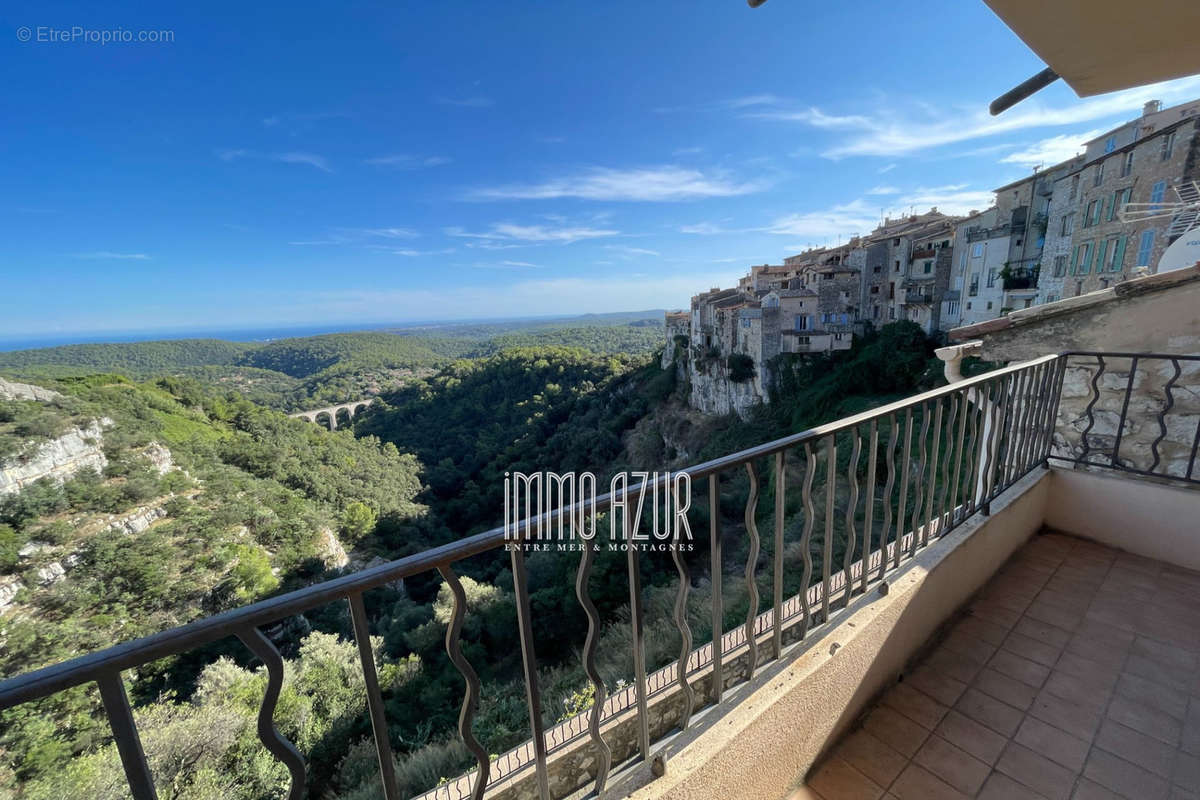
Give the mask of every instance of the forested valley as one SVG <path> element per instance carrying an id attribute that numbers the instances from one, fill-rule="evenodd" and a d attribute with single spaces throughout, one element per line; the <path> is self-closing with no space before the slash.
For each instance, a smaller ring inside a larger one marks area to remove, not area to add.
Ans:
<path id="1" fill-rule="evenodd" d="M 681 468 L 935 386 L 941 375 L 929 340 L 911 323 L 896 323 L 861 338 L 849 352 L 780 361 L 772 401 L 746 419 L 705 417 L 686 408 L 687 383 L 658 364 L 663 329 L 637 324 L 424 336 L 345 334 L 248 346 L 207 342 L 83 345 L 71 352 L 0 354 L 0 374 L 58 392 L 53 398 L 0 400 L 0 462 L 12 466 L 63 434 L 82 430 L 80 451 L 94 462 L 61 483 L 46 477 L 0 497 L 0 586 L 16 587 L 0 618 L 0 675 L 9 676 L 489 529 L 501 521 L 505 472 L 593 470 L 604 484 L 614 471 Z M 232 638 L 127 675 L 147 755 L 163 797 L 197 800 L 283 798 L 288 771 L 259 744 L 254 723 L 267 678 L 251 654 Z M 447 586 L 432 572 L 366 594 L 401 792 L 413 796 L 459 774 L 473 762 L 454 732 L 464 685 L 443 649 L 451 602 Z M 361 672 L 347 608 L 339 604 L 289 619 L 267 631 L 289 663 L 276 724 L 310 762 L 310 797 L 380 797 Z M 94 689 L 82 687 L 0 714 L 0 795 L 18 798 L 125 797 L 123 773 Z M 468 596 L 462 649 L 486 685 L 474 730 L 490 753 L 502 753 L 529 737 L 509 560 L 499 551 L 456 564 Z M 588 625 L 574 593 L 578 553 L 535 552 L 527 555 L 546 723 L 586 710 L 593 696 L 578 659 Z M 610 691 L 632 675 L 625 555 L 600 551 L 589 590 L 604 620 L 597 663 Z M 681 641 L 670 619 L 678 576 L 668 553 L 641 558 L 651 667 L 676 658 Z M 744 476 L 733 475 L 719 485 L 727 571 L 741 574 L 749 550 L 742 519 L 749 488 Z M 365 388 L 376 399 L 351 428 L 333 432 L 281 413 L 320 398 L 336 401 Z M 707 536 L 687 558 L 692 587 L 688 616 L 697 643 L 709 638 Z M 745 618 L 749 600 L 743 583 L 730 579 L 725 588 L 726 626 Z M 706 490 L 696 486 L 690 521 L 693 531 L 708 531 Z M 786 560 L 795 564 L 799 508 L 789 498 Z M 787 592 L 799 590 L 799 580 L 788 570 Z M 774 558 L 766 540 L 759 564 Z"/>

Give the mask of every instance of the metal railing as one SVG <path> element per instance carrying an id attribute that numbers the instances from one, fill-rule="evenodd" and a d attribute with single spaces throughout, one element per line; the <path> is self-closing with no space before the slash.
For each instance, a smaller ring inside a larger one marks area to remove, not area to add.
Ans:
<path id="1" fill-rule="evenodd" d="M 785 639 L 802 639 L 929 544 L 977 512 L 987 514 L 995 497 L 1047 460 L 1060 443 L 1055 424 L 1069 360 L 1078 353 L 1037 359 L 982 375 L 689 468 L 692 484 L 707 485 L 711 602 L 713 640 L 694 650 L 685 610 L 693 579 L 677 548 L 671 555 L 679 577 L 673 622 L 681 637 L 679 660 L 647 675 L 645 624 L 638 549 L 627 549 L 634 681 L 610 696 L 594 662 L 602 621 L 588 589 L 594 555 L 591 547 L 581 549 L 575 594 L 590 624 L 580 660 L 596 694 L 592 709 L 547 730 L 543 722 L 525 553 L 498 528 L 413 555 L 0 682 L 0 710 L 42 698 L 78 685 L 96 682 L 134 799 L 157 797 L 122 679 L 121 672 L 234 635 L 267 666 L 268 682 L 258 718 L 258 735 L 268 750 L 291 770 L 291 800 L 305 794 L 306 771 L 303 756 L 274 729 L 273 714 L 283 681 L 283 659 L 262 629 L 288 617 L 333 603 L 348 603 L 365 680 L 366 701 L 386 799 L 399 798 L 377 669 L 371 649 L 364 591 L 436 569 L 453 593 L 453 611 L 445 636 L 445 650 L 467 684 L 458 723 L 459 734 L 478 764 L 474 770 L 425 796 L 482 798 L 488 787 L 530 768 L 541 798 L 550 798 L 547 756 L 587 736 L 594 755 L 587 777 L 597 794 L 604 788 L 615 754 L 601 732 L 610 721 L 637 719 L 636 755 L 649 760 L 653 743 L 647 701 L 657 693 L 679 691 L 684 703 L 675 728 L 686 729 L 699 701 L 721 702 L 728 677 L 750 679 L 763 662 L 782 658 Z M 511 559 L 531 740 L 493 761 L 471 730 L 482 685 L 459 645 L 467 601 L 454 565 L 472 556 L 505 549 Z M 741 574 L 750 603 L 744 622 L 731 632 L 725 628 L 721 479 L 744 474 L 749 487 L 743 523 L 750 550 Z M 769 476 L 774 510 L 769 607 L 760 614 L 758 505 L 763 476 Z M 798 518 L 802 518 L 800 592 L 784 597 L 787 493 L 799 483 Z M 588 513 L 601 513 L 653 489 L 670 490 L 662 477 L 596 499 Z M 570 520 L 582 509 L 572 506 L 520 521 L 516 535 L 527 539 L 540 524 Z M 733 658 L 748 660 L 743 674 L 725 675 Z M 1196 360 L 1135 355 L 1131 377 L 1147 359 Z M 1121 468 L 1119 435 L 1109 465 Z M 709 691 L 697 695 L 693 685 L 707 678 Z M 1186 473 L 1190 480 L 1197 450 L 1193 445 Z M 1101 373 L 1114 354 L 1099 354 Z M 1095 419 L 1097 399 L 1083 411 Z M 1130 406 L 1127 392 L 1122 424 Z"/>

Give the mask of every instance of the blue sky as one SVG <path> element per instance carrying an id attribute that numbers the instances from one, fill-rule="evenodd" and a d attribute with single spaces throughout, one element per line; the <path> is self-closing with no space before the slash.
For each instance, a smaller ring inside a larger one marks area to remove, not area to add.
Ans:
<path id="1" fill-rule="evenodd" d="M 1200 81 L 1192 79 L 1081 101 L 1061 83 L 995 120 L 986 116 L 986 103 L 1043 66 L 979 0 L 823 4 L 774 0 L 753 11 L 741 0 L 534 3 L 463 0 L 455 3 L 189 4 L 6 4 L 0 15 L 0 68 L 7 123 L 0 127 L 0 337 L 138 329 L 218 328 L 514 316 L 683 306 L 694 291 L 733 283 L 746 267 L 872 228 L 882 210 L 983 208 L 993 188 L 1070 154 L 1087 135 L 1137 115 L 1146 98 L 1174 102 L 1200 95 Z M 38 28 L 172 30 L 171 43 L 47 42 Z M 36 40 L 17 41 L 22 25 Z"/>

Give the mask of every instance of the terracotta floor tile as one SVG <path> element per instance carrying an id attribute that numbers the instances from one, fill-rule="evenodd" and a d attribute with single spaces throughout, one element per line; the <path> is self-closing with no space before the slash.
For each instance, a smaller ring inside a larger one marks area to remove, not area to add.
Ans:
<path id="1" fill-rule="evenodd" d="M 1022 616 L 1019 612 L 1008 609 L 996 607 L 983 607 L 981 608 L 972 606 L 970 610 L 972 615 L 1007 629 L 1011 629 L 1019 620 Z"/>
<path id="2" fill-rule="evenodd" d="M 997 770 L 1051 800 L 1069 800 L 1075 781 L 1075 773 L 1026 747 L 1011 741 L 995 766 Z"/>
<path id="3" fill-rule="evenodd" d="M 1165 778 L 1170 778 L 1175 760 L 1176 751 L 1174 747 L 1109 719 L 1105 719 L 1102 723 L 1094 741 L 1094 745 Z"/>
<path id="4" fill-rule="evenodd" d="M 882 699 L 882 705 L 890 707 L 929 730 L 934 729 L 950 708 L 942 704 L 907 683 L 899 683 L 887 692 Z"/>
<path id="5" fill-rule="evenodd" d="M 1156 775 L 1099 748 L 1092 748 L 1084 770 L 1085 777 L 1116 793 L 1132 800 L 1163 800 L 1167 797 L 1169 786 L 1167 781 Z"/>
<path id="6" fill-rule="evenodd" d="M 899 800 L 967 800 L 969 796 L 953 788 L 919 765 L 910 764 L 895 781 L 890 790 Z"/>
<path id="7" fill-rule="evenodd" d="M 864 729 L 860 729 L 846 738 L 835 751 L 835 755 L 841 758 L 880 786 L 889 786 L 908 763 L 908 758 Z"/>
<path id="8" fill-rule="evenodd" d="M 1090 678 L 1069 674 L 1055 670 L 1046 681 L 1044 691 L 1076 704 L 1102 711 L 1107 704 L 1112 692 L 1111 684 L 1102 676 L 1098 679 L 1094 677 Z"/>
<path id="9" fill-rule="evenodd" d="M 1089 743 L 1032 716 L 1026 716 L 1013 740 L 1065 767 L 1076 773 L 1080 772 L 1084 766 L 1089 748 Z"/>
<path id="10" fill-rule="evenodd" d="M 809 787 L 819 793 L 823 800 L 880 800 L 885 790 L 842 759 L 835 757 L 827 761 L 806 781 Z"/>
<path id="11" fill-rule="evenodd" d="M 980 789 L 991 770 L 990 766 L 972 755 L 938 736 L 929 737 L 912 761 L 919 764 L 957 790 L 972 796 Z"/>
<path id="12" fill-rule="evenodd" d="M 1072 796 L 1072 800 L 1127 800 L 1119 795 L 1096 783 L 1087 778 L 1081 777 L 1078 780 L 1075 792 Z"/>
<path id="13" fill-rule="evenodd" d="M 1116 689 L 1117 695 L 1159 710 L 1179 719 L 1183 719 L 1187 713 L 1188 696 L 1183 692 L 1154 682 L 1140 676 L 1124 673 L 1119 677 Z"/>
<path id="14" fill-rule="evenodd" d="M 1072 637 L 1072 633 L 1054 625 L 1027 617 L 1023 617 L 1014 628 L 1014 631 L 1057 648 L 1064 648 Z"/>
<path id="15" fill-rule="evenodd" d="M 880 705 L 870 713 L 864 724 L 864 729 L 905 756 L 912 757 L 928 735 L 929 731 L 890 708 Z"/>
<path id="16" fill-rule="evenodd" d="M 1086 609 L 1078 610 L 1068 609 L 1039 599 L 1033 603 L 1025 610 L 1024 616 L 1050 624 L 1066 630 L 1075 630 L 1083 620 Z"/>
<path id="17" fill-rule="evenodd" d="M 1194 673 L 1200 665 L 1200 657 L 1195 653 L 1141 636 L 1137 636 L 1134 641 L 1131 651 L 1131 655 L 1139 656 L 1166 666 Z"/>
<path id="18" fill-rule="evenodd" d="M 990 668 L 985 668 L 976 679 L 973 686 L 988 695 L 1021 710 L 1027 710 L 1038 693 L 1038 689 L 994 670 Z"/>
<path id="19" fill-rule="evenodd" d="M 1055 647 L 1036 640 L 1014 631 L 1006 639 L 1002 648 L 1023 657 L 1049 667 L 1053 666 L 1061 652 L 1061 648 Z"/>
<path id="20" fill-rule="evenodd" d="M 941 646 L 947 650 L 957 653 L 981 665 L 986 664 L 998 647 L 967 633 L 952 631 L 943 641 Z"/>
<path id="21" fill-rule="evenodd" d="M 998 700 L 974 688 L 969 688 L 963 695 L 955 707 L 963 714 L 1006 737 L 1011 737 L 1018 727 L 1023 716 L 1020 710 Z"/>
<path id="22" fill-rule="evenodd" d="M 966 689 L 968 684 L 941 673 L 926 665 L 921 665 L 905 676 L 904 681 L 946 706 L 952 706 Z"/>
<path id="23" fill-rule="evenodd" d="M 1066 650 L 1059 658 L 1054 670 L 1073 676 L 1089 680 L 1095 685 L 1109 691 L 1114 690 L 1119 676 L 1119 670 L 1106 664 Z"/>
<path id="24" fill-rule="evenodd" d="M 940 648 L 932 653 L 926 660 L 927 665 L 949 676 L 968 684 L 973 680 L 980 670 L 982 665 L 959 654 Z"/>
<path id="25" fill-rule="evenodd" d="M 1124 667 L 1125 672 L 1177 690 L 1184 693 L 1190 691 L 1194 681 L 1192 670 L 1185 668 L 1167 665 L 1160 662 L 1132 652 L 1128 657 Z"/>
<path id="26" fill-rule="evenodd" d="M 982 790 L 977 796 L 978 800 L 1046 800 L 1043 795 L 1038 794 L 1031 789 L 1017 782 L 1000 772 L 993 772 L 986 782 Z"/>
<path id="27" fill-rule="evenodd" d="M 1187 753 L 1179 752 L 1173 769 L 1172 781 L 1175 785 L 1193 790 L 1200 791 L 1200 758 Z"/>
<path id="28" fill-rule="evenodd" d="M 1001 735 L 955 710 L 951 710 L 938 726 L 935 733 L 958 747 L 990 765 L 995 763 L 1002 751 L 1007 740 Z"/>
<path id="29" fill-rule="evenodd" d="M 1077 706 L 1043 691 L 1035 700 L 1029 712 L 1033 716 L 1090 743 L 1099 725 L 1102 715 L 1096 710 Z"/>
<path id="30" fill-rule="evenodd" d="M 1133 729 L 1173 746 L 1179 745 L 1181 741 L 1182 727 L 1180 721 L 1168 714 L 1146 705 L 1118 695 L 1113 698 L 1106 712 L 1107 717 Z"/>
<path id="31" fill-rule="evenodd" d="M 1007 650 L 1000 650 L 993 657 L 989 664 L 991 668 L 1009 677 L 1020 681 L 1036 689 L 1040 688 L 1050 673 L 1050 667 L 1030 660 Z"/>
<path id="32" fill-rule="evenodd" d="M 976 617 L 966 616 L 954 626 L 953 631 L 961 631 L 998 647 L 1002 643 L 1008 632 L 1006 628 Z"/>

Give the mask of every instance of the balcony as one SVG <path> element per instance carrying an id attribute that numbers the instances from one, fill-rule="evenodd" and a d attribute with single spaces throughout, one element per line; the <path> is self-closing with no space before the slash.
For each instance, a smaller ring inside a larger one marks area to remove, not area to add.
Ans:
<path id="1" fill-rule="evenodd" d="M 590 709 L 554 724 L 543 711 L 525 551 L 498 529 L 0 682 L 0 710 L 96 683 L 135 800 L 157 797 L 120 674 L 226 637 L 236 637 L 265 664 L 269 678 L 258 729 L 265 747 L 290 770 L 292 799 L 305 793 L 305 756 L 280 737 L 270 723 L 285 667 L 264 629 L 306 610 L 347 603 L 357 640 L 383 798 L 396 798 L 385 708 L 373 660 L 364 591 L 435 570 L 453 594 L 445 647 L 465 686 L 458 731 L 478 766 L 432 789 L 423 798 L 559 798 L 590 791 L 606 796 L 783 798 L 807 777 L 798 797 L 832 799 L 840 784 L 865 786 L 864 796 L 1067 797 L 1072 787 L 1095 783 L 1131 797 L 1166 797 L 1172 783 L 1190 789 L 1200 718 L 1187 699 L 1200 683 L 1200 616 L 1193 599 L 1200 586 L 1200 471 L 1197 467 L 1200 356 L 1068 353 L 1011 366 L 686 469 L 708 518 L 694 522 L 701 562 L 669 553 L 678 575 L 676 607 L 669 622 L 678 634 L 678 660 L 661 666 L 646 661 L 648 617 L 640 580 L 640 558 L 658 557 L 628 548 L 630 682 L 619 686 L 604 683 L 595 667 L 599 618 L 589 590 L 593 550 L 580 553 L 574 591 L 590 627 L 580 656 L 597 698 Z M 465 559 L 490 556 L 511 560 L 516 607 L 515 642 L 525 668 L 530 741 L 492 759 L 471 730 L 482 687 L 460 642 L 467 607 L 459 572 Z M 618 493 L 521 521 L 517 537 L 531 542 L 539 525 L 609 512 L 667 484 L 657 477 Z M 717 636 L 693 637 L 688 597 L 703 590 Z M 740 524 L 721 515 L 732 497 L 745 497 Z"/>
<path id="2" fill-rule="evenodd" d="M 1027 267 L 1018 267 L 1002 271 L 1003 289 L 1007 291 L 1029 290 L 1036 289 L 1039 273 L 1039 269 Z"/>

